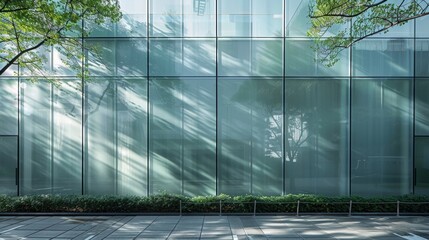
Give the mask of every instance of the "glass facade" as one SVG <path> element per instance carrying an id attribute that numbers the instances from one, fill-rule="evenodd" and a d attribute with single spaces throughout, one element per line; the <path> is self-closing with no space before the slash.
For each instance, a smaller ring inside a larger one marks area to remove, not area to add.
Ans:
<path id="1" fill-rule="evenodd" d="M 90 73 L 90 79 L 76 79 L 76 70 L 67 68 L 59 59 L 64 56 L 58 49 L 45 47 L 36 51 L 47 58 L 41 69 L 45 77 L 62 81 L 58 87 L 39 76 L 31 76 L 28 70 L 13 66 L 0 79 L 0 194 L 18 195 L 39 194 L 135 195 L 144 196 L 166 192 L 187 195 L 246 194 L 267 195 L 298 194 L 382 196 L 429 193 L 429 70 L 429 33 L 427 29 L 428 17 L 413 20 L 385 34 L 374 35 L 341 52 L 337 64 L 329 68 L 314 61 L 319 55 L 311 48 L 313 41 L 305 35 L 310 25 L 308 17 L 308 0 L 119 0 L 124 17 L 117 23 L 106 23 L 100 26 L 85 20 L 85 28 L 92 31 L 88 37 L 69 35 L 83 42 L 85 57 L 79 65 Z M 37 83 L 30 83 L 30 77 L 41 78 Z M 339 29 L 333 29 L 328 35 L 334 34 Z"/>

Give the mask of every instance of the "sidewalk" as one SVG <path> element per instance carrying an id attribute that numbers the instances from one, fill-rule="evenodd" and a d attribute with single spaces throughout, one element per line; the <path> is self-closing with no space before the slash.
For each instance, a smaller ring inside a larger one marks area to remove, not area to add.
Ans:
<path id="1" fill-rule="evenodd" d="M 316 216 L 259 216 L 255 217 L 247 216 L 146 216 L 64 216 L 40 217 L 18 216 L 16 217 L 0 217 L 0 240 L 19 239 L 80 239 L 84 240 L 107 239 L 227 239 L 235 240 L 242 239 L 283 239 L 287 240 L 304 239 L 403 239 L 420 240 L 429 239 L 429 217 L 350 217 Z"/>

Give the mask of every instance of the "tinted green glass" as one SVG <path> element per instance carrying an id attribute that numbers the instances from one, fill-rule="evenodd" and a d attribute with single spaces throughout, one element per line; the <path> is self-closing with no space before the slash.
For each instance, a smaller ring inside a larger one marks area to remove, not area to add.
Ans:
<path id="1" fill-rule="evenodd" d="M 415 47 L 415 65 L 416 63 L 415 71 L 415 75 L 418 77 L 429 77 L 429 40 L 425 40 L 417 39 L 415 42 L 416 46 Z"/>
<path id="2" fill-rule="evenodd" d="M 150 41 L 150 76 L 214 76 L 216 73 L 216 41 L 211 39 L 158 39 Z"/>
<path id="3" fill-rule="evenodd" d="M 411 79 L 353 79 L 352 84 L 351 155 L 351 195 L 373 195 L 377 196 L 386 195 L 399 195 L 411 193 L 412 147 L 412 115 L 413 111 L 411 97 Z"/>
<path id="4" fill-rule="evenodd" d="M 214 78 L 152 78 L 150 88 L 150 167 L 150 193 L 155 194 L 164 192 L 191 195 L 212 195 L 216 194 L 216 110 L 216 87 Z"/>
<path id="5" fill-rule="evenodd" d="M 281 0 L 267 0 L 263 1 L 255 0 L 247 1 L 249 0 L 236 0 L 232 1 L 224 0 L 218 0 L 218 33 L 220 37 L 282 37 L 283 35 L 282 29 L 283 1 Z"/>
<path id="6" fill-rule="evenodd" d="M 12 79 L 0 78 L 0 124 L 0 135 L 18 135 L 18 79 Z"/>
<path id="7" fill-rule="evenodd" d="M 215 23 L 216 19 L 215 12 L 215 0 L 184 0 L 180 1 L 160 0 L 150 0 L 150 35 L 154 37 L 214 37 L 216 33 L 215 28 Z"/>
<path id="8" fill-rule="evenodd" d="M 82 144 L 81 107 L 81 96 L 79 91 L 75 89 L 77 82 L 71 81 L 64 81 L 60 90 L 43 81 L 38 83 L 28 84 L 21 89 L 21 96 L 23 100 L 21 111 L 20 146 L 20 193 L 25 194 L 81 194 L 81 179 L 82 159 L 81 148 Z"/>
<path id="9" fill-rule="evenodd" d="M 16 136 L 2 136 L 0 139 L 0 167 L 1 165 L 0 172 L 0 194 L 11 195 L 17 195 L 16 175 L 16 171 L 18 160 L 17 158 L 18 154 L 18 140 Z"/>
<path id="10" fill-rule="evenodd" d="M 132 77 L 137 76 L 146 76 L 147 72 L 147 40 L 143 39 L 134 39 L 107 39 L 99 40 L 95 39 L 87 40 L 85 43 L 90 50 L 86 52 L 86 66 L 92 76 L 128 76 Z"/>
<path id="11" fill-rule="evenodd" d="M 339 61 L 335 65 L 328 67 L 319 62 L 320 59 L 317 59 L 318 53 L 312 48 L 313 44 L 313 41 L 308 39 L 290 39 L 286 39 L 285 60 L 285 72 L 286 76 L 349 76 L 349 59 L 350 53 L 348 50 L 344 50 L 338 55 Z"/>
<path id="12" fill-rule="evenodd" d="M 282 79 L 246 79 L 220 78 L 218 84 L 218 185 L 219 193 L 223 193 L 235 195 L 246 194 L 276 195 L 282 193 L 282 161 L 283 157 L 282 142 L 283 117 L 282 110 Z"/>
<path id="13" fill-rule="evenodd" d="M 123 14 L 121 19 L 116 25 L 116 36 L 121 37 L 145 37 L 147 34 L 147 0 L 118 0 L 121 10 L 122 14 Z"/>
<path id="14" fill-rule="evenodd" d="M 272 39 L 223 39 L 218 41 L 218 60 L 219 76 L 283 76 L 283 44 L 282 40 Z"/>
<path id="15" fill-rule="evenodd" d="M 136 79 L 134 80 L 100 80 L 94 81 L 87 86 L 87 100 L 85 104 L 86 119 L 85 132 L 85 194 L 92 194 L 146 195 L 147 189 L 147 156 L 147 120 L 146 79 Z"/>
<path id="16" fill-rule="evenodd" d="M 419 137 L 415 139 L 415 175 L 416 173 L 415 180 L 416 178 L 415 187 L 415 194 L 425 195 L 429 194 L 429 137 Z"/>
<path id="17" fill-rule="evenodd" d="M 349 166 L 348 133 L 348 79 L 286 79 L 285 94 L 285 125 L 286 131 L 285 154 L 286 158 L 285 167 L 285 174 L 286 193 L 301 193 L 338 196 L 343 195 L 348 195 L 349 179 L 348 170 Z"/>
<path id="18" fill-rule="evenodd" d="M 352 50 L 353 54 L 352 65 L 352 72 L 353 76 L 390 76 L 394 77 L 399 76 L 412 76 L 414 67 L 413 46 L 413 41 L 408 39 L 375 39 L 371 40 L 363 40 L 355 44 Z"/>
<path id="19" fill-rule="evenodd" d="M 415 82 L 416 86 L 415 87 L 415 135 L 429 135 L 429 100 L 428 96 L 429 90 L 429 79 L 416 79 Z"/>
<path id="20" fill-rule="evenodd" d="M 422 17 L 415 20 L 416 28 L 416 37 L 427 38 L 429 37 L 429 30 L 427 26 L 428 26 L 429 22 L 429 16 L 424 16 L 426 17 Z"/>

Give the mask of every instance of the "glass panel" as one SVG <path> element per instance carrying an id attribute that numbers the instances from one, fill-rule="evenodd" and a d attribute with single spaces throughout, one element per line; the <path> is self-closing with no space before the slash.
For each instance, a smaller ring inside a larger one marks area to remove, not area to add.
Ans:
<path id="1" fill-rule="evenodd" d="M 64 81 L 60 89 L 54 88 L 49 84 L 43 81 L 37 83 L 27 84 L 25 88 L 21 88 L 21 94 L 23 101 L 21 111 L 20 154 L 20 169 L 21 173 L 20 189 L 22 194 L 81 194 L 81 164 L 82 160 L 81 151 L 82 138 L 81 133 L 81 97 L 79 91 L 76 90 L 77 82 L 69 81 Z"/>
<path id="2" fill-rule="evenodd" d="M 182 36 L 182 27 L 183 23 L 182 14 L 182 8 L 181 1 L 161 0 L 150 0 L 150 32 L 151 36 L 171 36 L 178 37 Z"/>
<path id="3" fill-rule="evenodd" d="M 252 36 L 259 37 L 282 37 L 282 24 L 283 0 L 268 0 L 264 1 L 254 0 L 249 1 L 247 0 L 236 0 L 232 1 L 222 0 L 218 0 L 219 16 L 219 26 L 218 28 L 219 36 L 224 37 L 248 37 Z"/>
<path id="4" fill-rule="evenodd" d="M 147 76 L 147 41 L 144 39 L 132 39 L 134 40 L 128 39 L 130 40 L 116 40 L 117 70 L 117 76 Z"/>
<path id="5" fill-rule="evenodd" d="M 98 24 L 96 23 L 92 20 L 89 19 L 85 21 L 85 28 L 87 32 L 88 32 L 90 37 L 114 37 L 115 35 L 115 24 L 110 21 L 107 21 L 101 24 Z"/>
<path id="6" fill-rule="evenodd" d="M 53 88 L 53 101 L 51 109 L 52 117 L 52 125 L 51 129 L 52 133 L 52 157 L 53 161 L 52 166 L 52 193 L 71 194 L 82 194 L 82 101 L 81 92 L 77 88 L 79 81 L 74 82 L 70 81 L 62 81 L 60 88 Z"/>
<path id="7" fill-rule="evenodd" d="M 147 191 L 146 178 L 147 158 L 146 154 L 147 148 L 147 130 L 146 125 L 147 117 L 146 82 L 145 79 L 125 80 L 117 81 L 95 80 L 89 84 L 87 90 L 86 117 L 85 176 L 85 194 L 109 194 L 132 195 L 146 195 Z"/>
<path id="8" fill-rule="evenodd" d="M 215 28 L 215 22 L 216 18 L 215 11 L 215 0 L 185 0 L 179 1 L 161 0 L 151 1 L 150 18 L 150 26 L 151 36 L 157 37 L 161 36 L 180 37 L 192 37 L 214 37 L 216 33 Z"/>
<path id="9" fill-rule="evenodd" d="M 22 123 L 20 137 L 20 194 L 37 194 L 50 193 L 51 189 L 52 171 L 52 160 L 51 156 L 52 136 L 51 127 L 52 123 L 51 114 L 51 105 L 50 101 L 51 93 L 51 88 L 49 84 L 41 82 L 35 84 L 28 84 L 25 89 L 21 88 L 21 96 L 23 100 L 21 111 L 21 121 Z"/>
<path id="10" fill-rule="evenodd" d="M 73 51 L 81 51 L 80 45 L 73 49 L 68 49 L 66 50 L 62 47 L 57 45 L 55 46 L 42 46 L 32 51 L 34 53 L 42 59 L 42 64 L 37 66 L 31 65 L 28 67 L 20 67 L 20 72 L 21 76 L 39 76 L 43 77 L 48 76 L 75 76 L 82 71 L 81 66 L 82 68 L 81 59 L 77 56 L 72 55 Z M 77 43 L 72 44 L 80 44 L 80 40 L 77 40 Z M 62 61 L 67 59 L 67 62 Z"/>
<path id="11" fill-rule="evenodd" d="M 60 76 L 71 76 L 75 77 L 77 74 L 82 72 L 82 62 L 80 58 L 76 56 L 70 56 L 70 53 L 74 50 L 66 50 L 63 48 L 59 46 L 58 46 L 53 47 L 51 58 L 52 56 L 52 70 L 51 75 Z M 67 59 L 68 61 L 67 63 L 63 62 L 62 58 L 63 59 Z M 77 50 L 80 51 L 80 47 L 77 48 Z"/>
<path id="12" fill-rule="evenodd" d="M 86 64 L 89 70 L 91 75 L 96 76 L 145 76 L 147 73 L 147 41 L 143 39 L 113 40 L 92 40 L 86 40 L 87 47 L 91 49 L 87 54 Z"/>
<path id="13" fill-rule="evenodd" d="M 349 57 L 350 53 L 349 50 L 343 50 L 339 56 L 339 61 L 335 65 L 331 67 L 327 67 L 319 62 L 316 62 L 317 56 L 318 54 L 312 48 L 312 40 L 304 39 L 287 39 L 286 42 L 285 58 L 286 76 L 349 76 Z"/>
<path id="14" fill-rule="evenodd" d="M 415 82 L 415 119 L 415 135 L 429 135 L 429 99 L 428 95 L 429 91 L 429 79 L 416 79 Z"/>
<path id="15" fill-rule="evenodd" d="M 219 76 L 283 76 L 283 48 L 282 40 L 268 39 L 259 40 L 237 39 L 224 39 L 218 41 L 219 47 L 218 49 L 219 53 Z"/>
<path id="16" fill-rule="evenodd" d="M 416 43 L 415 50 L 415 59 L 416 63 L 415 75 L 419 77 L 422 76 L 429 77 L 429 40 L 422 40 L 418 39 L 414 42 Z"/>
<path id="17" fill-rule="evenodd" d="M 429 16 L 424 16 L 426 17 L 421 17 L 415 20 L 416 22 L 416 37 L 428 38 L 429 36 L 429 28 L 427 27 L 429 24 Z"/>
<path id="18" fill-rule="evenodd" d="M 151 76 L 213 76 L 216 72 L 216 51 L 215 53 L 216 45 L 215 40 L 203 40 L 161 39 L 150 41 L 150 72 Z"/>
<path id="19" fill-rule="evenodd" d="M 0 135 L 18 135 L 18 79 L 0 79 L 0 124 Z"/>
<path id="20" fill-rule="evenodd" d="M 352 145 L 351 173 L 352 195 L 401 195 L 411 193 L 412 146 L 411 146 L 413 109 L 411 100 L 412 96 L 411 80 L 407 79 L 354 79 L 352 89 L 352 113 L 351 128 Z"/>
<path id="21" fill-rule="evenodd" d="M 387 39 L 385 40 L 363 40 L 354 45 L 353 50 L 353 76 L 412 76 L 414 64 L 413 58 L 413 41 L 404 39 Z"/>
<path id="22" fill-rule="evenodd" d="M 303 37 L 307 36 L 307 31 L 311 26 L 309 15 L 309 7 L 311 0 L 285 0 L 286 4 L 285 13 L 286 22 L 285 25 L 285 33 L 286 37 Z M 335 35 L 339 30 L 343 30 L 345 28 L 349 28 L 349 24 L 345 24 L 344 26 L 336 26 L 329 31 L 325 33 L 324 37 Z"/>
<path id="23" fill-rule="evenodd" d="M 5 51 L 8 52 L 14 49 L 16 49 L 15 44 L 16 46 L 14 39 L 13 41 L 5 42 L 0 42 L 0 57 L 5 57 L 6 55 Z M 15 64 L 11 66 L 0 76 L 16 76 L 18 72 L 18 66 L 19 65 Z M 6 66 L 6 62 L 2 60 L 1 62 L 0 60 L 0 69 L 2 69 Z"/>
<path id="24" fill-rule="evenodd" d="M 348 79 L 286 79 L 285 125 L 287 134 L 285 146 L 286 156 L 285 173 L 286 193 L 301 193 L 338 196 L 343 195 L 348 195 L 349 168 L 348 159 Z"/>
<path id="25" fill-rule="evenodd" d="M 116 61 L 115 63 L 116 56 L 115 58 L 116 53 L 115 48 L 115 42 L 111 40 L 99 40 L 89 39 L 85 41 L 85 45 L 89 50 L 86 54 L 85 64 L 89 71 L 92 76 L 112 76 L 116 73 L 115 69 Z"/>
<path id="26" fill-rule="evenodd" d="M 285 31 L 286 36 L 292 37 L 303 36 L 301 37 L 307 36 L 307 31 L 311 26 L 310 20 L 308 16 L 309 16 L 309 10 L 308 8 L 309 4 L 309 0 L 303 0 L 299 1 L 293 0 L 285 0 L 286 4 L 285 13 L 286 22 Z"/>
<path id="27" fill-rule="evenodd" d="M 52 46 L 45 46 L 43 45 L 38 48 L 30 52 L 40 57 L 42 60 L 41 64 L 35 67 L 31 64 L 26 67 L 22 66 L 20 66 L 20 75 L 23 76 L 48 76 L 52 75 L 53 60 L 52 54 L 53 50 Z M 24 58 L 25 59 L 20 59 L 22 60 L 26 59 Z"/>
<path id="28" fill-rule="evenodd" d="M 0 137 L 0 167 L 1 165 L 0 172 L 0 194 L 13 195 L 17 195 L 16 176 L 16 172 L 18 156 L 18 142 L 17 137 Z"/>
<path id="29" fill-rule="evenodd" d="M 403 25 L 399 26 L 398 25 L 391 28 L 390 28 L 388 32 L 383 32 L 367 37 L 370 38 L 413 38 L 414 36 L 414 22 L 412 19 Z M 399 0 L 397 1 L 401 1 L 403 0 Z"/>
<path id="30" fill-rule="evenodd" d="M 164 192 L 191 195 L 216 195 L 216 92 L 215 78 L 161 79 L 151 79 L 150 100 L 150 167 L 151 195 Z"/>
<path id="31" fill-rule="evenodd" d="M 415 168 L 416 166 L 415 172 L 416 176 L 415 177 L 416 181 L 415 186 L 415 194 L 424 195 L 429 195 L 429 137 L 419 137 L 415 139 Z"/>
<path id="32" fill-rule="evenodd" d="M 216 37 L 216 15 L 215 11 L 216 9 L 215 0 L 183 0 L 183 8 L 184 14 L 183 19 L 184 23 L 183 30 L 183 36 L 196 37 Z"/>
<path id="33" fill-rule="evenodd" d="M 147 20 L 147 0 L 119 0 L 119 4 L 123 15 L 121 20 L 117 24 L 117 37 L 145 37 L 147 34 L 147 30 L 146 26 Z"/>
<path id="34" fill-rule="evenodd" d="M 371 36 L 369 36 L 369 38 L 373 37 L 384 38 L 401 37 L 405 37 L 412 38 L 414 35 L 414 21 L 412 20 L 402 25 L 397 25 L 389 29 L 388 32 L 382 32 L 378 34 Z M 394 8 L 398 8 L 401 4 L 401 9 L 407 9 L 407 11 L 411 11 L 408 9 L 413 1 L 394 0 L 390 0 L 385 3 L 388 4 L 394 4 Z M 386 21 L 385 20 L 385 24 L 387 25 L 390 23 Z M 382 21 L 381 17 L 380 19 L 376 20 Z"/>
<path id="35" fill-rule="evenodd" d="M 242 79 L 220 78 L 218 83 L 219 89 L 218 108 L 218 179 L 219 193 L 223 193 L 235 195 L 246 194 L 277 195 L 282 193 L 282 185 L 283 181 L 282 172 L 282 136 L 283 122 L 282 103 L 283 99 L 282 92 L 282 79 Z"/>

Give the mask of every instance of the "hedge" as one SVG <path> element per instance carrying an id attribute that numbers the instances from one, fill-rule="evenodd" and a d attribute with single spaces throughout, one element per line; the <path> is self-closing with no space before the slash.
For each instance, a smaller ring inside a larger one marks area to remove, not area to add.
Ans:
<path id="1" fill-rule="evenodd" d="M 160 194 L 146 197 L 128 196 L 84 196 L 42 195 L 20 196 L 16 197 L 0 195 L 0 213 L 126 213 L 164 213 L 175 214 L 179 213 L 188 214 L 216 214 L 222 212 L 222 214 L 261 214 L 265 213 L 278 214 L 296 214 L 298 207 L 300 213 L 341 213 L 348 214 L 350 202 L 352 200 L 352 213 L 397 213 L 397 201 L 400 201 L 400 213 L 415 213 L 424 214 L 429 213 L 429 196 L 420 196 L 410 195 L 395 197 L 366 198 L 362 197 L 330 197 L 310 195 L 260 196 L 247 195 L 239 196 L 231 196 L 223 194 L 216 196 L 203 196 L 191 197 L 168 194 Z"/>

